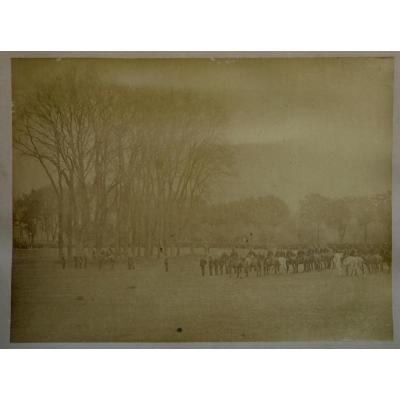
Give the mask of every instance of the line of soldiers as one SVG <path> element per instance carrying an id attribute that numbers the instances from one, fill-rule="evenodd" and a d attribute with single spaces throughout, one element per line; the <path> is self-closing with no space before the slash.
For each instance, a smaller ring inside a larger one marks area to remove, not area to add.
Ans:
<path id="1" fill-rule="evenodd" d="M 275 274 L 289 272 L 298 273 L 301 265 L 303 272 L 319 271 L 335 269 L 345 275 L 355 275 L 362 273 L 382 272 L 385 264 L 390 272 L 391 260 L 391 249 L 389 245 L 377 246 L 355 246 L 341 245 L 341 246 L 283 249 L 254 252 L 251 248 L 245 256 L 240 256 L 234 247 L 229 254 L 225 252 L 219 256 L 203 258 L 200 259 L 200 270 L 203 277 L 208 273 L 209 276 L 225 275 L 239 277 L 248 277 L 253 271 L 258 278 L 271 273 Z"/>
<path id="2" fill-rule="evenodd" d="M 131 248 L 121 248 L 118 252 L 112 247 L 93 248 L 77 246 L 72 248 L 72 259 L 74 268 L 87 268 L 89 263 L 97 263 L 99 268 L 108 265 L 113 269 L 117 261 L 120 262 L 127 263 L 128 269 L 135 269 L 135 261 L 134 254 Z M 64 269 L 66 265 L 65 257 L 60 260 Z"/>
<path id="3" fill-rule="evenodd" d="M 104 266 L 109 266 L 113 269 L 117 262 L 124 264 L 126 264 L 129 270 L 135 270 L 136 264 L 134 253 L 130 247 L 126 248 L 120 248 L 119 251 L 112 247 L 93 248 L 76 246 L 72 250 L 72 259 L 74 268 L 87 268 L 89 263 L 97 264 L 100 270 Z M 166 254 L 163 258 L 163 263 L 165 272 L 169 272 L 169 259 Z M 65 257 L 60 260 L 64 269 L 66 265 Z M 163 252 L 161 248 L 161 255 Z"/>

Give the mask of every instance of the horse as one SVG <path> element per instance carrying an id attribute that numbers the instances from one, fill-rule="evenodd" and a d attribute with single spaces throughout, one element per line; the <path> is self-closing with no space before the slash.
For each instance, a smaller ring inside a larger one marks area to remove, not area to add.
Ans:
<path id="1" fill-rule="evenodd" d="M 265 258 L 264 263 L 264 276 L 265 274 L 265 270 L 268 274 L 271 271 L 276 274 L 280 273 L 279 272 L 280 263 L 278 257 L 270 254 Z"/>
<path id="2" fill-rule="evenodd" d="M 253 255 L 248 255 L 244 260 L 245 272 L 247 277 L 248 277 L 250 272 L 254 269 L 257 273 L 258 267 L 258 261 L 256 256 L 252 254 Z M 258 272 L 257 275 L 258 277 Z"/>
<path id="3" fill-rule="evenodd" d="M 298 257 L 294 254 L 293 253 L 289 253 L 286 261 L 287 271 L 288 272 L 289 272 L 289 268 L 292 267 L 293 273 L 298 273 L 298 265 L 299 265 L 298 261 Z"/>
<path id="4" fill-rule="evenodd" d="M 303 258 L 303 271 L 306 272 L 311 272 L 313 268 L 314 259 L 312 254 L 306 254 Z"/>
<path id="5" fill-rule="evenodd" d="M 318 253 L 314 253 L 313 256 L 313 261 L 314 269 L 317 271 L 321 271 L 322 269 L 321 255 Z"/>
<path id="6" fill-rule="evenodd" d="M 326 252 L 322 254 L 321 258 L 322 264 L 326 270 L 327 269 L 330 270 L 332 265 L 333 257 L 333 253 L 331 252 Z"/>
<path id="7" fill-rule="evenodd" d="M 383 259 L 381 255 L 377 254 L 368 254 L 364 256 L 364 261 L 366 265 L 368 270 L 370 273 L 377 272 L 383 272 Z"/>
<path id="8" fill-rule="evenodd" d="M 240 258 L 236 260 L 234 268 L 236 276 L 236 278 L 241 278 L 241 274 L 244 269 L 248 277 L 248 273 L 246 270 L 245 263 L 244 259 L 240 259 Z"/>
<path id="9" fill-rule="evenodd" d="M 288 269 L 289 268 L 288 266 L 286 257 L 282 256 L 280 256 L 276 258 L 278 258 L 279 266 L 279 270 L 280 272 L 284 272 L 288 273 L 289 272 Z"/>

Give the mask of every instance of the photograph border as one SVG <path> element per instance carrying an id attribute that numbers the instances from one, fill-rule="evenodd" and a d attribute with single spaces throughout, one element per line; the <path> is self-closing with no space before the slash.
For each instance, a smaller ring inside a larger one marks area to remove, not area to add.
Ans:
<path id="1" fill-rule="evenodd" d="M 400 348 L 400 132 L 399 113 L 400 73 L 400 52 L 211 52 L 113 52 L 0 52 L 0 348 L 64 348 L 130 348 L 143 349 L 147 348 L 194 349 L 206 348 L 229 349 L 242 348 L 246 349 L 259 348 L 304 348 L 308 349 L 329 348 Z M 286 58 L 355 57 L 390 57 L 394 59 L 393 137 L 392 152 L 392 302 L 393 324 L 393 341 L 326 341 L 310 342 L 306 341 L 248 342 L 198 342 L 184 343 L 138 342 L 116 343 L 112 342 L 34 343 L 10 343 L 11 302 L 12 248 L 12 128 L 11 113 L 12 109 L 11 90 L 11 58 L 77 58 L 207 58 L 211 57 L 244 58 L 256 57 L 265 58 Z"/>

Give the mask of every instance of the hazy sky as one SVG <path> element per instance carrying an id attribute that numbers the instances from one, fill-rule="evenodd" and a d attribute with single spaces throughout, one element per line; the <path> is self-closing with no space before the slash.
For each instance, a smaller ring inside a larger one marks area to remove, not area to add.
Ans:
<path id="1" fill-rule="evenodd" d="M 108 80 L 131 86 L 156 86 L 190 88 L 206 92 L 221 99 L 226 105 L 229 112 L 229 122 L 225 130 L 226 139 L 232 143 L 299 143 L 313 150 L 319 160 L 322 154 L 327 154 L 331 160 L 325 167 L 326 180 L 333 178 L 337 160 L 334 154 L 340 154 L 340 162 L 352 167 L 352 160 L 356 159 L 357 168 L 372 169 L 380 162 L 387 173 L 382 178 L 390 188 L 390 174 L 392 131 L 393 91 L 393 60 L 386 58 L 317 58 L 267 59 L 154 59 L 126 60 L 106 59 L 78 60 L 16 60 L 13 64 L 13 90 L 29 90 L 31 83 L 40 80 L 48 79 L 52 72 L 60 70 L 72 63 L 96 73 Z M 31 164 L 27 163 L 25 168 L 19 167 L 14 176 L 14 186 L 16 194 L 30 187 Z M 314 191 L 325 191 L 317 186 Z M 14 161 L 21 162 L 18 156 Z"/>

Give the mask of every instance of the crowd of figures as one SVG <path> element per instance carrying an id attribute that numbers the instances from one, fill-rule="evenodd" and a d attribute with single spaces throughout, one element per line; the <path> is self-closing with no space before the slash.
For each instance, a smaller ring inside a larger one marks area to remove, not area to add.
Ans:
<path id="1" fill-rule="evenodd" d="M 234 247 L 230 253 L 224 252 L 220 256 L 200 258 L 200 270 L 203 277 L 207 275 L 212 276 L 225 275 L 238 278 L 248 277 L 252 274 L 259 278 L 270 274 L 307 272 L 329 270 L 334 270 L 340 275 L 356 276 L 361 274 L 391 271 L 391 249 L 389 245 L 373 246 L 341 246 L 306 248 L 291 248 L 275 250 L 256 250 L 251 249 L 244 255 L 240 255 Z"/>
<path id="2" fill-rule="evenodd" d="M 133 251 L 129 248 L 122 248 L 117 251 L 114 247 L 91 248 L 87 247 L 74 247 L 72 253 L 72 262 L 74 268 L 86 268 L 89 263 L 97 265 L 100 270 L 103 266 L 107 266 L 114 268 L 116 263 L 126 263 L 128 269 L 135 269 L 135 259 Z M 66 258 L 62 257 L 61 262 L 63 268 L 67 267 L 67 262 Z"/>
<path id="3" fill-rule="evenodd" d="M 232 248 L 230 252 L 224 251 L 221 255 L 201 257 L 199 261 L 201 276 L 226 276 L 240 278 L 253 276 L 260 277 L 271 274 L 320 272 L 326 270 L 334 270 L 340 275 L 356 276 L 364 273 L 391 272 L 391 247 L 387 245 L 342 246 L 303 248 L 284 248 L 272 250 L 260 249 L 251 249 L 247 250 Z M 125 266 L 132 271 L 136 268 L 137 258 L 131 248 L 124 248 L 104 247 L 99 249 L 86 247 L 73 249 L 72 266 L 76 268 L 87 268 L 88 264 L 93 264 L 100 269 L 104 267 L 114 268 L 116 264 Z M 163 255 L 162 260 L 165 272 L 169 271 L 170 261 L 168 255 Z M 67 260 L 62 257 L 61 262 L 63 269 L 67 266 Z"/>
<path id="4" fill-rule="evenodd" d="M 94 247 L 93 248 L 76 246 L 72 250 L 72 266 L 65 257 L 61 257 L 61 264 L 63 269 L 70 265 L 74 268 L 77 269 L 87 268 L 89 264 L 98 267 L 99 270 L 105 267 L 113 269 L 117 264 L 120 266 L 125 266 L 130 270 L 135 270 L 138 259 L 134 254 L 133 250 L 129 247 L 116 249 L 115 247 L 103 247 L 98 249 Z M 163 264 L 166 272 L 168 272 L 169 260 L 168 256 L 163 256 Z M 162 248 L 160 253 L 163 253 Z"/>

